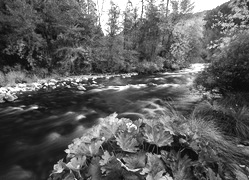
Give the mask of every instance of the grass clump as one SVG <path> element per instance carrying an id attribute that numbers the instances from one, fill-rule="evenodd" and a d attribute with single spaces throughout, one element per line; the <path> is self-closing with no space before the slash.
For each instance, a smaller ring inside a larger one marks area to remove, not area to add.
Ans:
<path id="1" fill-rule="evenodd" d="M 208 101 L 204 101 L 197 105 L 194 110 L 193 112 L 193 116 L 198 118 L 202 118 L 206 120 L 207 121 L 211 120 L 215 122 L 220 129 L 227 135 L 233 137 L 238 138 L 239 141 L 248 141 L 249 137 L 249 108 L 246 104 L 242 102 L 238 102 L 238 98 L 239 99 L 241 95 L 237 95 L 237 99 L 233 96 L 215 100 L 212 103 Z"/>

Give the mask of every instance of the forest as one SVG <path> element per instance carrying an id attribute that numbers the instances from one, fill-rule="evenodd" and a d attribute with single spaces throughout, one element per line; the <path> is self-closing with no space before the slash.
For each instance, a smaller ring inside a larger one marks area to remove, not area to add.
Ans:
<path id="1" fill-rule="evenodd" d="M 168 70 L 176 70 L 188 66 L 189 63 L 202 61 L 205 52 L 203 52 L 202 31 L 202 17 L 203 13 L 197 14 L 190 13 L 195 6 L 188 0 L 183 1 L 158 2 L 154 0 L 148 1 L 142 1 L 141 7 L 133 7 L 132 2 L 128 1 L 125 9 L 122 13 L 120 8 L 111 1 L 110 8 L 108 11 L 108 20 L 106 24 L 102 24 L 101 10 L 97 10 L 96 3 L 91 0 L 86 1 L 82 0 L 75 0 L 71 1 L 63 0 L 59 1 L 53 0 L 31 0 L 33 1 L 21 0 L 15 1 L 1 0 L 0 9 L 1 16 L 0 23 L 0 34 L 1 38 L 0 47 L 0 64 L 1 80 L 0 84 L 4 84 L 4 80 L 3 76 L 16 76 L 23 77 L 27 76 L 32 79 L 34 75 L 39 78 L 43 78 L 50 75 L 57 75 L 62 76 L 98 73 L 123 73 L 136 72 L 144 74 L 153 73 Z"/>
<path id="2" fill-rule="evenodd" d="M 35 82 L 39 79 L 88 75 L 119 74 L 137 73 L 140 78 L 147 77 L 162 80 L 161 74 L 171 72 L 173 79 L 179 77 L 177 73 L 195 63 L 206 63 L 205 69 L 195 75 L 183 74 L 185 80 L 194 76 L 193 84 L 187 85 L 178 81 L 184 85 L 177 89 L 178 85 L 154 83 L 148 82 L 137 88 L 120 78 L 107 88 L 99 89 L 87 82 L 81 94 L 87 105 L 95 105 L 107 116 L 99 118 L 99 124 L 95 124 L 85 131 L 82 137 L 75 138 L 65 151 L 65 157 L 55 162 L 50 175 L 46 174 L 49 180 L 107 180 L 111 179 L 140 180 L 248 180 L 249 176 L 249 64 L 249 0 L 231 0 L 211 10 L 193 13 L 194 3 L 190 0 L 141 0 L 138 5 L 134 5 L 132 0 L 128 0 L 124 11 L 110 0 L 110 7 L 107 13 L 107 23 L 103 25 L 104 11 L 98 6 L 105 1 L 81 0 L 0 0 L 0 86 L 10 86 L 14 84 Z M 185 102 L 181 98 L 177 99 L 179 104 L 170 104 L 174 94 L 194 94 L 202 97 L 194 102 L 185 114 L 181 114 L 175 106 Z M 119 114 L 119 108 L 126 103 L 133 107 L 141 106 L 147 103 L 143 110 L 135 109 L 131 117 L 138 114 L 142 118 L 133 119 Z M 54 133 L 57 139 L 63 137 L 63 133 Z M 162 96 L 168 93 L 171 95 L 168 99 Z M 125 85 L 125 88 L 121 90 L 116 87 Z M 74 107 L 79 104 L 75 101 Z M 107 104 L 113 107 L 108 109 Z M 66 124 L 67 129 L 72 127 Z M 80 119 L 75 124 L 80 123 Z M 89 89 L 85 89 L 89 85 Z"/>

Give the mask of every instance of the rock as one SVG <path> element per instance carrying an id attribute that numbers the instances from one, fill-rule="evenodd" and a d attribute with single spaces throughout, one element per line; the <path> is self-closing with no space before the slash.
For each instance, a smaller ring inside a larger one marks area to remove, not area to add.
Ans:
<path id="1" fill-rule="evenodd" d="M 5 102 L 4 99 L 4 95 L 2 94 L 0 94 L 0 103 L 4 103 Z"/>
<path id="2" fill-rule="evenodd" d="M 1 176 L 0 175 L 0 179 L 5 180 L 31 180 L 35 179 L 35 177 L 33 173 L 29 171 L 24 170 L 23 168 L 17 165 L 16 165 L 11 168 L 11 169 L 7 171 L 5 175 Z"/>
<path id="3" fill-rule="evenodd" d="M 11 102 L 15 100 L 16 98 L 17 100 L 17 96 L 15 95 L 11 95 L 13 94 L 6 93 L 4 97 L 5 100 L 9 102 Z"/>
<path id="4" fill-rule="evenodd" d="M 146 85 L 151 86 L 156 86 L 158 85 L 152 82 L 151 82 Z"/>
<path id="5" fill-rule="evenodd" d="M 92 87 L 98 87 L 98 85 L 94 84 L 89 85 Z"/>
<path id="6" fill-rule="evenodd" d="M 86 116 L 82 114 L 81 114 L 77 116 L 76 116 L 75 120 L 78 121 L 82 120 L 82 119 L 86 118 Z"/>
<path id="7" fill-rule="evenodd" d="M 6 88 L 2 87 L 1 89 L 0 87 L 0 93 L 4 94 L 7 93 L 8 90 Z"/>
<path id="8" fill-rule="evenodd" d="M 55 86 L 55 82 L 49 82 L 48 85 L 51 86 Z"/>
<path id="9" fill-rule="evenodd" d="M 51 82 L 57 82 L 57 80 L 53 79 L 48 80 Z"/>
<path id="10" fill-rule="evenodd" d="M 26 86 L 26 84 L 25 84 L 20 83 L 16 85 L 20 88 L 25 88 Z"/>
<path id="11" fill-rule="evenodd" d="M 9 90 L 7 91 L 15 91 L 15 88 L 11 87 L 6 88 Z"/>
<path id="12" fill-rule="evenodd" d="M 51 142 L 51 141 L 55 141 L 59 139 L 61 136 L 60 134 L 56 132 L 54 132 L 50 133 L 47 137 L 47 140 Z"/>
<path id="13" fill-rule="evenodd" d="M 84 81 L 88 81 L 88 78 L 84 77 L 81 79 Z"/>
<path id="14" fill-rule="evenodd" d="M 85 87 L 81 86 L 77 86 L 78 90 L 82 90 L 85 91 L 87 89 Z"/>
<path id="15" fill-rule="evenodd" d="M 72 82 L 71 83 L 71 84 L 76 85 L 78 85 L 78 83 Z"/>

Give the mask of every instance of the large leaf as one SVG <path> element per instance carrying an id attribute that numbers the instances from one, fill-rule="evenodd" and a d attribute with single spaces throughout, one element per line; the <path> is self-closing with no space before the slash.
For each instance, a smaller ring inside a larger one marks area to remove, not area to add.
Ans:
<path id="1" fill-rule="evenodd" d="M 166 175 L 164 171 L 161 171 L 157 173 L 156 174 L 154 177 L 150 174 L 147 175 L 146 180 L 173 180 L 173 178 L 167 174 Z"/>
<path id="2" fill-rule="evenodd" d="M 117 117 L 117 113 L 114 113 L 109 116 L 105 118 L 104 117 L 101 121 L 100 136 L 106 138 L 106 140 L 110 139 L 110 138 L 115 136 L 117 132 L 124 131 L 133 132 L 138 130 L 138 128 L 130 119 L 124 118 L 118 119 Z"/>
<path id="3" fill-rule="evenodd" d="M 102 118 L 101 124 L 101 128 L 100 132 L 101 136 L 105 137 L 108 140 L 109 139 L 115 135 L 117 130 L 120 125 L 118 122 L 119 120 L 116 113 L 114 113 L 112 114 L 107 117 L 103 119 Z"/>
<path id="4" fill-rule="evenodd" d="M 88 168 L 88 174 L 91 176 L 91 180 L 99 180 L 101 179 L 101 175 L 100 162 L 100 157 L 93 157 L 90 164 Z"/>
<path id="5" fill-rule="evenodd" d="M 168 129 L 164 127 L 164 125 L 162 123 L 158 122 L 149 122 L 151 123 L 146 122 L 145 126 L 143 128 L 143 133 L 145 141 L 147 141 L 149 143 L 157 145 L 159 147 L 170 145 L 173 141 L 173 137 L 170 130 L 169 132 Z"/>
<path id="6" fill-rule="evenodd" d="M 57 164 L 54 165 L 54 169 L 52 173 L 52 174 L 55 173 L 61 173 L 65 170 L 63 169 L 67 169 L 67 167 L 65 163 L 64 164 L 63 159 L 62 159 L 58 161 Z"/>
<path id="7" fill-rule="evenodd" d="M 146 179 L 150 180 L 154 180 L 155 178 L 160 179 L 164 179 L 163 174 L 165 174 L 165 168 L 163 163 L 159 155 L 151 154 L 152 153 L 147 153 L 147 162 L 146 166 L 145 166 L 140 174 L 145 175 L 147 175 L 147 177 Z"/>
<path id="8" fill-rule="evenodd" d="M 102 158 L 99 162 L 101 166 L 103 166 L 107 164 L 108 164 L 108 162 L 112 160 L 114 158 L 116 158 L 112 155 L 109 155 L 111 154 L 107 151 L 104 151 L 104 154 L 100 157 Z"/>
<path id="9" fill-rule="evenodd" d="M 183 157 L 181 157 L 181 152 L 176 152 L 172 150 L 169 153 L 165 151 L 161 151 L 161 154 L 162 158 L 166 165 L 167 166 L 171 169 L 175 180 L 189 180 L 193 179 L 193 178 L 190 172 L 192 171 L 190 169 L 193 164 L 194 164 L 192 160 L 186 155 Z"/>
<path id="10" fill-rule="evenodd" d="M 101 165 L 101 170 L 103 174 L 109 174 L 111 171 L 120 170 L 122 166 L 120 165 L 122 164 L 115 156 L 111 155 L 110 155 L 108 151 L 105 151 L 103 155 L 100 157 L 103 158 L 99 161 L 100 167 Z"/>
<path id="11" fill-rule="evenodd" d="M 76 156 L 71 159 L 70 162 L 69 162 L 65 165 L 70 169 L 75 171 L 79 171 L 85 163 L 86 161 L 86 156 L 82 155 L 84 156 L 81 155 L 80 156 Z"/>
<path id="12" fill-rule="evenodd" d="M 116 135 L 116 139 L 117 143 L 123 151 L 130 152 L 137 152 L 138 148 L 136 147 L 139 145 L 138 141 L 134 138 L 132 134 L 131 134 L 126 131 L 125 132 L 121 132 Z"/>
<path id="13" fill-rule="evenodd" d="M 103 142 L 103 140 L 98 139 L 92 140 L 89 142 L 83 141 L 85 140 L 83 137 L 83 140 L 79 139 L 74 140 L 74 143 L 69 145 L 68 147 L 69 148 L 65 150 L 66 153 L 76 155 L 80 155 L 93 156 L 98 154 L 99 153 L 99 149 Z"/>
<path id="14" fill-rule="evenodd" d="M 70 173 L 66 175 L 63 179 L 64 180 L 76 180 L 75 175 L 72 173 Z"/>
<path id="15" fill-rule="evenodd" d="M 146 163 L 146 154 L 143 152 L 139 152 L 139 153 L 128 155 L 122 158 L 125 163 L 125 168 L 129 171 L 133 171 L 131 172 L 137 171 L 141 170 L 140 169 L 145 167 Z"/>

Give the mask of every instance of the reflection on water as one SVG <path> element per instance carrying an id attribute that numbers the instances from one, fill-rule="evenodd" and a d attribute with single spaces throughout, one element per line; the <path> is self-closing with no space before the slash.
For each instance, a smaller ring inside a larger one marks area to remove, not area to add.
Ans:
<path id="1" fill-rule="evenodd" d="M 189 93 L 188 86 L 194 76 L 187 72 L 180 73 L 168 73 L 157 75 L 128 77 L 130 78 L 118 77 L 97 79 L 97 85 L 89 85 L 85 87 L 87 91 L 81 91 L 76 88 L 67 89 L 63 88 L 49 91 L 43 90 L 26 94 L 22 94 L 18 101 L 10 103 L 0 104 L 0 152 L 1 156 L 0 173 L 0 179 L 7 180 L 43 180 L 47 178 L 55 163 L 65 156 L 64 150 L 73 139 L 82 135 L 86 128 L 90 128 L 98 122 L 99 118 L 104 117 L 116 111 L 120 116 L 132 118 L 133 119 L 151 116 L 161 113 L 165 113 L 163 106 L 169 102 L 177 109 L 184 113 L 190 110 L 196 101 Z"/>

